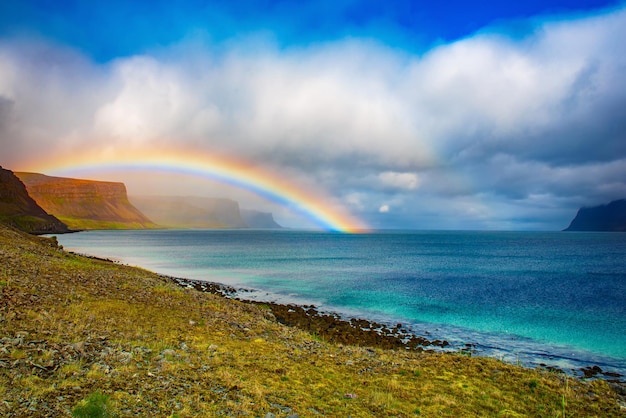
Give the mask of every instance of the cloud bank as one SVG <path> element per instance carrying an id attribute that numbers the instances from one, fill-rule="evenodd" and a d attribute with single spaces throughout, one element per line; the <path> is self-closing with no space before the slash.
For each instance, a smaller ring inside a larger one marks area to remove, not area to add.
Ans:
<path id="1" fill-rule="evenodd" d="M 0 39 L 0 165 L 19 170 L 38 160 L 76 151 L 111 156 L 144 149 L 176 147 L 197 152 L 231 154 L 265 165 L 305 185 L 314 183 L 374 227 L 538 229 L 563 229 L 580 205 L 601 203 L 626 196 L 626 26 L 626 9 L 620 8 L 582 17 L 527 21 L 533 27 L 523 36 L 509 36 L 505 28 L 483 30 L 472 36 L 415 55 L 366 38 L 348 38 L 303 46 L 280 47 L 262 35 L 215 44 L 200 32 L 176 44 L 143 54 L 98 63 L 62 45 L 26 38 Z"/>

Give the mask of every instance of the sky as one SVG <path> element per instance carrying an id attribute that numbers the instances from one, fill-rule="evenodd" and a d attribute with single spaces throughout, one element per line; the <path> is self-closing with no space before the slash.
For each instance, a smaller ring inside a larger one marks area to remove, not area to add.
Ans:
<path id="1" fill-rule="evenodd" d="M 153 151 L 229 156 L 263 168 L 303 188 L 309 188 L 331 207 L 341 208 L 375 229 L 561 230 L 567 226 L 579 207 L 595 205 L 626 197 L 626 3 L 622 1 L 576 1 L 556 0 L 519 2 L 322 0 L 318 1 L 57 1 L 1 0 L 0 5 L 0 166 L 16 171 L 37 168 L 69 154 L 111 159 Z M 78 172 L 82 177 L 125 181 L 130 194 L 157 194 L 232 197 L 245 207 L 272 211 L 279 222 L 292 227 L 310 227 L 310 221 L 253 193 L 202 179 L 159 172 L 97 172 Z"/>

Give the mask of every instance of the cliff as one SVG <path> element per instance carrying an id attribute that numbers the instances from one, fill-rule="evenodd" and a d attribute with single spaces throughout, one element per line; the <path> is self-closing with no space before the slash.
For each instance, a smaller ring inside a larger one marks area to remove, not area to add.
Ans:
<path id="1" fill-rule="evenodd" d="M 156 223 L 162 226 L 176 228 L 283 228 L 275 222 L 271 213 L 240 209 L 238 202 L 229 199 L 186 196 L 173 197 L 169 196 L 130 196 L 130 200 L 134 205 Z"/>
<path id="2" fill-rule="evenodd" d="M 47 176 L 42 174 L 32 173 L 15 173 L 24 183 L 29 194 L 43 209 L 59 218 L 72 229 L 139 229 L 156 227 L 156 225 L 129 202 L 124 183 L 86 180 Z"/>
<path id="3" fill-rule="evenodd" d="M 54 233 L 62 233 L 69 232 L 69 228 L 58 219 L 48 213 L 36 203 L 34 199 L 29 195 L 25 186 L 13 172 L 0 167 L 0 221 L 26 232 L 37 234 Z"/>
<path id="4" fill-rule="evenodd" d="M 565 231 L 619 231 L 623 232 L 626 231 L 626 199 L 611 201 L 609 204 L 592 207 L 586 207 L 580 208 L 577 214 Z"/>
<path id="5" fill-rule="evenodd" d="M 241 214 L 243 219 L 250 228 L 271 229 L 279 229 L 283 227 L 274 221 L 272 213 L 261 212 L 254 210 L 241 209 Z"/>
<path id="6" fill-rule="evenodd" d="M 183 228 L 246 228 L 247 226 L 240 214 L 239 204 L 235 201 L 229 199 L 217 198 L 187 197 L 153 196 L 130 196 L 131 200 L 136 207 L 161 226 Z"/>

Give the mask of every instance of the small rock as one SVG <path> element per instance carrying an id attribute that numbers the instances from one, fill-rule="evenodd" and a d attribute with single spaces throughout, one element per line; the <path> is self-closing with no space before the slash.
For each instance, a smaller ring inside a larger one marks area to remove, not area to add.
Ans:
<path id="1" fill-rule="evenodd" d="M 275 418 L 275 414 L 274 414 L 270 412 L 268 412 L 265 416 L 265 418 Z"/>
<path id="2" fill-rule="evenodd" d="M 85 355 L 85 342 L 77 342 L 71 345 L 72 349 L 82 355 Z"/>
<path id="3" fill-rule="evenodd" d="M 609 386 L 619 395 L 623 397 L 626 397 L 626 383 L 620 382 L 609 382 Z"/>
<path id="4" fill-rule="evenodd" d="M 189 320 L 189 324 L 190 326 L 194 326 L 198 323 L 197 322 L 193 320 Z"/>
<path id="5" fill-rule="evenodd" d="M 120 363 L 125 364 L 129 363 L 132 359 L 133 357 L 132 353 L 123 351 L 118 354 L 118 358 L 120 362 Z"/>

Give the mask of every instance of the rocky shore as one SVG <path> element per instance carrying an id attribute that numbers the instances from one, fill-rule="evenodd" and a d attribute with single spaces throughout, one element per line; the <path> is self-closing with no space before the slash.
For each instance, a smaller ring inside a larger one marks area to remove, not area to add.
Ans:
<path id="1" fill-rule="evenodd" d="M 438 351 L 451 345 L 445 340 L 430 340 L 415 334 L 401 324 L 391 326 L 360 318 L 344 318 L 335 313 L 320 312 L 314 305 L 303 306 L 292 304 L 283 304 L 272 302 L 261 302 L 245 299 L 240 296 L 250 290 L 237 288 L 219 283 L 167 276 L 161 276 L 173 281 L 180 286 L 237 300 L 267 308 L 272 314 L 273 319 L 282 324 L 300 329 L 322 339 L 335 343 L 366 347 L 376 347 L 384 349 L 402 349 L 420 352 L 427 350 Z M 575 376 L 587 379 L 600 378 L 605 380 L 626 400 L 626 381 L 623 375 L 602 370 L 598 365 L 572 370 Z M 552 372 L 565 373 L 562 369 L 540 363 L 540 367 Z M 468 355 L 472 354 L 474 347 L 470 344 L 466 344 L 459 351 Z"/>
<path id="2" fill-rule="evenodd" d="M 193 288 L 202 292 L 206 292 L 266 307 L 270 310 L 274 317 L 279 323 L 306 331 L 322 339 L 342 344 L 389 349 L 395 349 L 402 348 L 419 351 L 435 347 L 445 348 L 450 344 L 444 340 L 430 340 L 416 335 L 399 323 L 392 327 L 372 321 L 360 318 L 351 318 L 346 320 L 336 313 L 329 313 L 319 312 L 315 305 L 302 306 L 294 304 L 283 304 L 272 302 L 266 302 L 250 301 L 238 296 L 242 293 L 245 293 L 246 289 L 239 289 L 218 283 L 165 276 L 172 280 L 180 286 Z M 472 347 L 467 345 L 468 350 Z"/>

